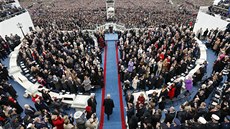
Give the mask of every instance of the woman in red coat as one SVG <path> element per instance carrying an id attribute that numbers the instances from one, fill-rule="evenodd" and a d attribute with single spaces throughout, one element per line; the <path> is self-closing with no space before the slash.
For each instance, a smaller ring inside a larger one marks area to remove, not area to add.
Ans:
<path id="1" fill-rule="evenodd" d="M 137 101 L 136 108 L 139 109 L 139 105 L 141 104 L 144 105 L 145 101 L 144 95 L 145 94 L 141 93 L 138 98 Z"/>
<path id="2" fill-rule="evenodd" d="M 142 92 L 138 98 L 138 102 L 142 104 L 146 103 L 145 102 L 144 94 Z"/>
<path id="3" fill-rule="evenodd" d="M 175 95 L 175 91 L 176 89 L 175 84 L 172 84 L 169 90 L 168 95 L 170 99 L 173 99 Z"/>
<path id="4" fill-rule="evenodd" d="M 53 115 L 52 117 L 52 121 L 53 125 L 57 128 L 55 129 L 64 129 L 64 119 L 59 116 L 55 115 Z"/>
<path id="5" fill-rule="evenodd" d="M 104 40 L 102 36 L 100 36 L 99 41 L 98 39 L 100 48 L 104 48 L 105 44 Z"/>
<path id="6" fill-rule="evenodd" d="M 32 94 L 32 100 L 35 104 L 36 101 L 35 101 L 37 98 L 40 99 L 40 96 L 37 94 Z"/>

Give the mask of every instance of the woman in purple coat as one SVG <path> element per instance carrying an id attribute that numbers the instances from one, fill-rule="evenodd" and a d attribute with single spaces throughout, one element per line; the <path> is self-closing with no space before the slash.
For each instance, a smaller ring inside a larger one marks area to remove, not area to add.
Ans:
<path id="1" fill-rule="evenodd" d="M 132 59 L 131 58 L 128 64 L 128 72 L 132 73 L 133 69 L 134 63 Z"/>
<path id="2" fill-rule="evenodd" d="M 191 76 L 188 76 L 187 80 L 186 78 L 185 81 L 185 86 L 186 90 L 190 92 L 192 89 L 193 85 L 193 81 Z"/>

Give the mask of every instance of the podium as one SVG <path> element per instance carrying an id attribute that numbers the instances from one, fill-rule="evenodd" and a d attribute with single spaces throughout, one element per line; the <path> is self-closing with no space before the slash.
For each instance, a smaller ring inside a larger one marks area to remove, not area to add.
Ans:
<path id="1" fill-rule="evenodd" d="M 118 41 L 118 34 L 114 33 L 109 33 L 105 34 L 105 41 Z"/>

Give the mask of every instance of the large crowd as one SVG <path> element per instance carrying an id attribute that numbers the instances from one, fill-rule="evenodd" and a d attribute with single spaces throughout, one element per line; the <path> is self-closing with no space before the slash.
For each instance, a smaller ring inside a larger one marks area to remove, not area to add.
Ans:
<path id="1" fill-rule="evenodd" d="M 196 47 L 195 40 L 192 40 L 195 34 L 190 32 L 186 27 L 173 26 L 172 28 L 169 26 L 164 29 L 159 26 L 152 30 L 147 30 L 139 32 L 139 36 L 131 31 L 122 35 L 119 41 L 121 59 L 119 63 L 119 72 L 121 76 L 121 80 L 123 84 L 123 88 L 126 95 L 125 98 L 127 105 L 126 109 L 129 129 L 135 129 L 139 127 L 145 129 L 198 129 L 210 128 L 217 129 L 226 129 L 230 127 L 229 101 L 230 89 L 229 77 L 230 67 L 229 53 L 230 47 L 229 45 L 230 35 L 228 31 L 213 30 L 201 32 L 200 39 L 207 40 L 206 46 L 211 49 L 216 53 L 218 58 L 213 65 L 212 75 L 204 79 L 202 79 L 206 72 L 206 61 L 199 70 L 188 80 L 190 78 L 184 80 L 185 86 L 185 92 L 182 92 L 183 81 L 181 80 L 168 83 L 173 76 L 183 73 L 190 64 L 188 58 L 197 57 L 194 55 L 199 55 Z M 173 104 L 169 103 L 166 103 L 166 100 L 176 98 L 182 94 L 192 91 L 191 83 L 194 86 L 199 87 L 197 92 L 194 97 L 190 99 L 186 99 L 186 102 L 180 101 L 180 108 L 178 111 L 175 107 L 177 102 L 172 101 Z M 155 91 L 146 98 L 142 92 L 138 97 L 136 102 L 134 99 L 134 95 L 132 93 L 137 90 L 146 91 L 151 89 L 161 89 L 159 94 Z M 183 68 L 181 63 L 184 62 L 188 63 Z M 190 47 L 190 52 L 185 50 Z M 210 102 L 205 100 L 211 98 Z M 171 76 L 167 75 L 172 72 Z M 166 117 L 162 117 L 164 113 Z"/>
<path id="2" fill-rule="evenodd" d="M 198 58 L 200 54 L 198 45 L 195 41 L 193 32 L 191 32 L 189 28 L 185 26 L 180 28 L 178 24 L 173 26 L 159 26 L 152 28 L 149 30 L 138 31 L 139 35 L 138 37 L 135 32 L 131 31 L 122 35 L 119 42 L 121 59 L 119 63 L 121 78 L 122 82 L 132 82 L 132 87 L 136 90 L 142 90 L 158 88 L 162 88 L 163 85 L 171 82 L 171 78 L 179 75 L 188 73 L 188 67 Z"/>
<path id="3" fill-rule="evenodd" d="M 230 129 L 229 99 L 230 97 L 230 79 L 229 75 L 230 69 L 230 60 L 229 56 L 230 48 L 230 37 L 229 30 L 224 31 L 206 29 L 203 33 L 202 29 L 196 34 L 192 32 L 196 14 L 199 5 L 204 4 L 202 0 L 198 0 L 186 1 L 181 4 L 179 0 L 179 7 L 175 6 L 168 0 L 164 1 L 158 0 L 153 1 L 147 0 L 134 2 L 127 0 L 119 0 L 116 5 L 116 13 L 115 22 L 124 24 L 128 28 L 138 27 L 143 28 L 137 31 L 131 30 L 119 34 L 119 40 L 118 44 L 120 55 L 118 71 L 121 76 L 126 103 L 127 124 L 130 129 L 135 129 L 139 127 L 144 129 Z M 40 84 L 41 92 L 41 96 L 34 94 L 31 97 L 35 105 L 30 105 L 26 104 L 22 106 L 17 101 L 17 92 L 14 88 L 8 81 L 10 78 L 7 68 L 0 62 L 0 126 L 5 128 L 22 129 L 47 129 L 53 128 L 60 129 L 96 129 L 99 122 L 96 113 L 97 102 L 93 90 L 98 87 L 103 87 L 103 82 L 102 53 L 104 45 L 104 39 L 102 34 L 97 32 L 91 35 L 87 32 L 82 33 L 81 29 L 93 28 L 106 22 L 105 3 L 100 0 L 87 0 L 75 2 L 58 0 L 54 1 L 37 1 L 31 4 L 31 1 L 25 0 L 22 3 L 24 7 L 28 8 L 33 20 L 34 24 L 42 28 L 37 31 L 33 31 L 25 36 L 19 50 L 18 63 L 25 65 L 24 75 L 28 74 L 34 78 Z M 202 79 L 206 73 L 208 62 L 204 62 L 193 76 L 187 76 L 184 80 L 176 78 L 185 77 L 194 66 L 196 61 L 201 55 L 195 36 L 202 40 L 206 40 L 206 46 L 217 54 L 217 58 L 214 64 L 212 73 L 209 77 Z M 67 114 L 68 105 L 62 103 L 60 99 L 51 97 L 49 91 L 79 94 L 91 94 L 87 102 L 88 105 L 84 111 L 78 111 L 73 114 Z M 8 55 L 21 41 L 20 37 L 16 35 L 0 37 L 0 55 L 1 61 L 8 57 Z M 149 90 L 159 90 L 160 93 L 154 92 L 148 96 L 149 100 L 141 93 L 136 102 L 132 93 Z M 179 97 L 180 110 L 176 108 L 174 99 Z M 194 97 L 186 99 L 185 96 L 189 96 L 194 92 L 196 93 Z M 198 90 L 194 91 L 194 85 Z M 211 98 L 210 103 L 206 100 Z M 61 30 L 72 30 L 70 31 L 59 31 Z"/>
<path id="4" fill-rule="evenodd" d="M 11 4 L 15 1 L 10 0 L 6 0 L 5 2 L 5 0 L 1 0 L 0 3 L 0 22 L 4 20 L 8 19 L 15 16 L 16 15 L 18 15 L 26 11 L 24 10 L 26 9 L 20 8 L 22 7 L 17 7 Z"/>
<path id="5" fill-rule="evenodd" d="M 66 92 L 75 93 L 90 93 L 92 88 L 103 86 L 103 69 L 100 64 L 102 63 L 101 51 L 100 47 L 94 45 L 96 44 L 93 38 L 87 33 L 83 33 L 79 31 L 64 32 L 60 32 L 54 31 L 50 29 L 44 29 L 40 32 L 37 32 L 27 36 L 25 41 L 22 45 L 19 51 L 19 61 L 22 61 L 24 63 L 30 74 L 43 86 L 54 91 L 59 92 L 63 90 Z M 95 34 L 99 40 L 100 35 Z"/>
<path id="6" fill-rule="evenodd" d="M 221 16 L 225 19 L 226 18 L 230 18 L 230 2 L 229 4 L 230 1 L 228 0 L 221 0 L 217 5 L 213 5 L 209 6 L 208 10 L 209 8 L 209 13 L 210 13 L 213 14 L 211 13 L 217 14 Z"/>
<path id="7" fill-rule="evenodd" d="M 4 65 L 0 64 L 1 76 L 1 80 L 0 89 L 1 93 L 0 98 L 0 126 L 6 128 L 21 129 L 25 128 L 32 129 L 41 129 L 39 128 L 47 129 L 51 128 L 64 129 L 75 129 L 73 128 L 83 129 L 88 128 L 93 129 L 97 127 L 98 121 L 96 114 L 96 107 L 97 103 L 95 98 L 95 94 L 90 92 L 94 88 L 103 87 L 103 68 L 101 68 L 101 52 L 104 47 L 98 46 L 96 42 L 100 43 L 103 42 L 103 37 L 98 34 L 94 34 L 96 41 L 86 32 L 84 33 L 77 30 L 69 32 L 59 32 L 48 29 L 41 29 L 38 31 L 34 31 L 26 36 L 21 42 L 17 35 L 9 37 L 1 38 L 1 44 L 14 44 L 15 46 L 4 47 L 3 45 L 2 52 L 4 49 L 4 56 L 0 59 L 4 60 L 11 51 L 13 51 L 14 47 L 21 43 L 18 58 L 18 62 L 23 62 L 29 70 L 29 74 L 35 77 L 43 89 L 38 91 L 42 94 L 40 96 L 37 94 L 32 94 L 31 98 L 35 105 L 31 105 L 25 104 L 23 108 L 17 101 L 17 92 L 11 84 L 6 81 L 13 78 L 9 76 L 7 68 Z M 70 106 L 63 104 L 61 99 L 51 97 L 49 93 L 51 91 L 58 92 L 63 91 L 78 94 L 90 94 L 90 97 L 87 102 L 87 106 L 83 112 L 79 111 L 74 114 L 70 114 L 66 113 Z"/>
<path id="8" fill-rule="evenodd" d="M 63 30 L 72 30 L 77 28 L 88 29 L 95 29 L 99 25 L 103 25 L 106 21 L 105 1 L 98 0 L 90 1 L 92 0 L 80 1 L 67 1 L 63 2 L 62 0 L 55 1 L 37 1 L 37 2 L 25 0 L 21 2 L 23 7 L 27 8 L 31 15 L 35 26 L 57 28 Z M 180 2 L 175 5 L 170 4 L 170 2 L 166 1 L 157 0 L 153 1 L 150 0 L 138 1 L 133 2 L 128 0 L 121 0 L 115 2 L 116 12 L 114 22 L 118 23 L 123 24 L 128 28 L 137 27 L 147 27 L 156 25 L 160 23 L 171 24 L 175 22 L 179 23 L 190 24 L 194 24 L 195 20 L 198 9 L 197 6 L 204 5 L 204 1 Z M 180 16 L 179 18 L 176 16 Z M 161 9 L 164 8 L 164 10 Z"/>

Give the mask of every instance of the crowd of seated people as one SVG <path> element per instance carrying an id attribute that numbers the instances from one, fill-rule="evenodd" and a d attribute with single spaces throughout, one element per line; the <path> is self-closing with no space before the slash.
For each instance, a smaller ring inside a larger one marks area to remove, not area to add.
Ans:
<path id="1" fill-rule="evenodd" d="M 103 70 L 100 65 L 101 63 L 101 51 L 104 49 L 99 46 L 95 46 L 95 43 L 91 36 L 89 36 L 88 32 L 82 33 L 81 31 L 59 32 L 47 29 L 42 29 L 39 31 L 34 31 L 26 35 L 25 39 L 23 39 L 19 54 L 18 61 L 23 61 L 30 70 L 30 74 L 36 77 L 39 83 L 48 89 L 38 90 L 41 92 L 41 96 L 36 95 L 32 96 L 33 105 L 24 104 L 24 108 L 17 102 L 17 92 L 11 84 L 6 81 L 10 78 L 7 68 L 4 65 L 0 64 L 0 105 L 0 127 L 6 128 L 21 129 L 26 128 L 30 129 L 41 128 L 58 128 L 73 129 L 77 128 L 81 129 L 90 128 L 95 129 L 99 123 L 96 114 L 96 101 L 93 93 L 88 101 L 88 105 L 83 112 L 79 111 L 74 114 L 69 114 L 66 112 L 68 108 L 67 104 L 63 104 L 61 99 L 51 97 L 49 93 L 51 90 L 59 92 L 62 90 L 72 93 L 90 93 L 93 86 L 103 86 Z M 14 49 L 14 47 L 21 43 L 19 36 L 15 35 L 16 36 L 11 35 L 4 38 L 0 37 L 3 48 L 5 44 L 9 46 L 4 49 L 6 56 Z M 103 40 L 103 37 L 98 34 L 95 34 L 99 41 Z"/>
<path id="2" fill-rule="evenodd" d="M 219 5 L 213 5 L 209 6 L 209 12 L 216 14 L 218 14 L 226 18 L 230 18 L 229 6 L 230 6 L 229 0 L 222 0 L 217 4 Z"/>
<path id="3" fill-rule="evenodd" d="M 230 90 L 229 75 L 230 71 L 229 62 L 229 53 L 225 53 L 228 47 L 229 42 L 225 42 L 229 37 L 228 32 L 222 39 L 224 44 L 217 53 L 218 57 L 214 64 L 213 68 L 213 72 L 210 77 L 206 78 L 204 81 L 200 80 L 193 80 L 194 82 L 201 81 L 198 85 L 198 90 L 194 98 L 188 100 L 180 105 L 180 109 L 176 110 L 175 105 L 170 107 L 167 110 L 164 100 L 166 99 L 160 95 L 165 91 L 165 87 L 163 87 L 159 97 L 157 92 L 153 92 L 149 99 L 147 99 L 142 92 L 138 98 L 136 104 L 135 98 L 131 91 L 128 92 L 125 98 L 127 105 L 126 111 L 128 120 L 127 123 L 129 127 L 133 129 L 139 127 L 145 129 L 183 129 L 207 129 L 211 128 L 216 129 L 228 129 L 230 126 L 230 116 L 229 101 Z M 223 34 L 219 30 L 219 33 L 215 35 L 213 43 Z M 123 63 L 126 64 L 126 68 L 129 68 L 131 63 Z M 132 34 L 126 36 L 128 37 L 132 37 Z M 132 77 L 131 73 L 128 77 Z M 135 70 L 136 66 L 132 69 Z M 131 50 L 129 53 L 133 53 Z M 147 82 L 145 85 L 149 85 Z M 175 94 L 179 93 L 175 91 Z M 211 100 L 206 100 L 211 98 Z"/>
<path id="4" fill-rule="evenodd" d="M 96 0 L 94 1 L 89 0 L 81 1 L 65 1 L 59 0 L 54 2 L 52 1 L 45 1 L 32 3 L 31 1 L 25 0 L 21 2 L 21 3 L 24 8 L 27 8 L 31 15 L 35 26 L 45 27 L 49 27 L 58 28 L 62 30 L 72 30 L 77 28 L 88 29 L 95 29 L 98 25 L 102 25 L 107 21 L 106 18 L 105 1 Z M 183 9 L 180 9 L 179 7 L 171 5 L 169 2 L 160 0 L 150 1 L 152 0 L 137 1 L 133 2 L 128 0 L 123 0 L 121 1 L 116 1 L 115 6 L 116 10 L 114 22 L 124 24 L 129 28 L 136 27 L 146 27 L 161 23 L 169 24 L 177 22 L 177 23 L 181 23 L 185 20 L 187 24 L 193 24 L 195 20 L 197 11 L 198 10 L 196 6 L 203 5 L 206 1 L 205 2 L 202 0 L 194 2 L 189 2 L 195 4 L 195 5 L 188 4 L 178 3 L 178 5 L 183 5 Z M 176 16 L 180 16 L 179 18 Z M 164 8 L 164 10 L 161 9 Z"/>
<path id="5" fill-rule="evenodd" d="M 139 36 L 133 31 L 123 34 L 119 40 L 120 53 L 119 70 L 121 77 L 121 82 L 130 82 L 132 89 L 137 90 L 144 90 L 159 89 L 166 86 L 167 88 L 167 83 L 171 81 L 172 78 L 179 76 L 188 74 L 190 65 L 194 63 L 197 58 L 199 58 L 200 51 L 198 45 L 195 40 L 193 32 L 190 31 L 188 27 L 185 26 L 181 27 L 177 25 L 173 26 L 161 26 L 157 26 L 148 30 L 139 31 Z M 173 93 L 176 85 L 173 83 L 170 85 L 169 92 L 172 90 Z M 191 89 L 191 84 L 187 83 L 186 88 L 189 92 Z M 167 98 L 169 97 L 167 93 L 161 95 Z M 128 90 L 131 86 L 125 86 L 125 89 Z M 171 99 L 175 96 L 173 94 L 169 96 Z M 182 81 L 177 81 L 178 84 Z M 178 93 L 180 94 L 180 90 Z"/>
<path id="6" fill-rule="evenodd" d="M 50 29 L 43 29 L 39 32 L 34 32 L 31 34 L 26 36 L 26 39 L 21 46 L 18 59 L 24 63 L 29 72 L 33 77 L 37 79 L 38 83 L 47 88 L 59 92 L 63 90 L 66 92 L 75 93 L 89 93 L 96 86 L 103 87 L 103 69 L 100 64 L 101 64 L 101 49 L 95 45 L 94 41 L 88 33 L 83 33 L 79 31 L 63 32 L 54 31 Z"/>
<path id="7" fill-rule="evenodd" d="M 14 117 L 10 117 L 8 113 L 4 111 L 9 110 L 11 110 L 15 112 L 15 114 L 18 114 L 22 113 L 23 111 L 23 109 L 19 104 L 17 100 L 18 95 L 17 92 L 14 88 L 8 81 L 9 79 L 13 79 L 9 76 L 7 67 L 0 63 L 0 125 L 1 127 L 11 121 L 11 124 L 13 124 L 12 120 L 13 121 L 17 119 L 16 118 L 14 114 Z M 0 36 L 0 45 L 1 51 L 0 55 L 1 61 L 5 61 L 3 60 L 8 57 L 9 54 L 14 48 L 16 46 L 20 43 L 20 39 L 18 42 L 18 36 L 15 36 L 11 35 L 10 37 L 6 36 L 4 38 Z"/>
<path id="8" fill-rule="evenodd" d="M 3 2 L 5 1 L 0 1 L 0 22 L 6 19 L 8 19 L 16 15 L 18 15 L 26 11 L 24 10 L 26 9 L 24 9 L 20 7 L 13 6 L 11 3 L 13 1 Z"/>
<path id="9" fill-rule="evenodd" d="M 53 128 L 62 129 L 83 129 L 87 128 L 94 129 L 97 127 L 98 121 L 97 117 L 94 109 L 93 111 L 93 107 L 87 106 L 83 112 L 79 111 L 73 114 L 67 114 L 68 107 L 60 101 L 62 99 L 53 98 L 49 95 L 49 91 L 44 89 L 41 91 L 42 95 L 37 97 L 33 100 L 34 105 L 24 104 L 24 108 L 18 103 L 17 98 L 17 92 L 12 85 L 7 82 L 9 76 L 7 72 L 5 72 L 6 68 L 1 63 L 0 66 L 1 73 L 0 80 L 0 128 L 11 129 L 49 129 Z M 93 94 L 89 99 L 95 99 Z"/>
<path id="10" fill-rule="evenodd" d="M 16 1 L 14 0 L 1 0 L 0 3 L 3 4 L 4 3 L 5 4 L 14 3 Z"/>
<path id="11" fill-rule="evenodd" d="M 8 53 L 9 55 L 11 51 L 13 51 L 16 46 L 20 44 L 21 40 L 20 42 L 20 38 L 16 33 L 15 35 L 11 34 L 10 36 L 5 35 L 5 38 L 4 38 L 0 36 L 0 59 L 3 60 L 8 57 Z"/>

